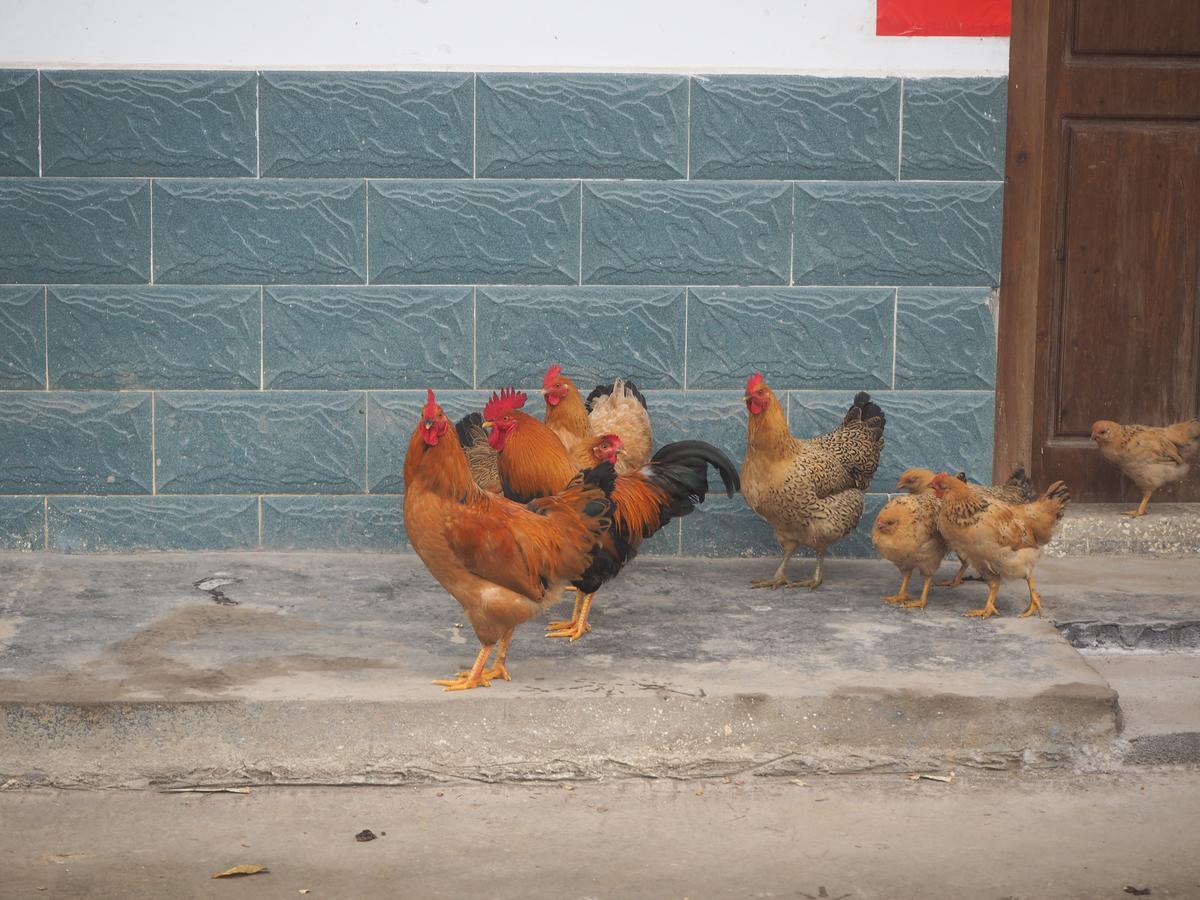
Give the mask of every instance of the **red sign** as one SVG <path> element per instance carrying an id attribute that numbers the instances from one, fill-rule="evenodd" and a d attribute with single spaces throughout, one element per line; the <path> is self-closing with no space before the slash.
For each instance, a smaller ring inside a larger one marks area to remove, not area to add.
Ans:
<path id="1" fill-rule="evenodd" d="M 877 36 L 1009 36 L 1011 23 L 1011 0 L 877 0 Z"/>

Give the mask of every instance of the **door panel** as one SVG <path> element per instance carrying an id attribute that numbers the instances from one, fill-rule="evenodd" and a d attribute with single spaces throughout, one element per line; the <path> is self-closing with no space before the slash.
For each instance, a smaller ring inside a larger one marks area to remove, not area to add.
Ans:
<path id="1" fill-rule="evenodd" d="M 1080 0 L 1076 8 L 1072 53 L 1079 55 L 1093 54 L 1143 56 L 1200 56 L 1200 16 L 1195 15 L 1196 0 Z"/>

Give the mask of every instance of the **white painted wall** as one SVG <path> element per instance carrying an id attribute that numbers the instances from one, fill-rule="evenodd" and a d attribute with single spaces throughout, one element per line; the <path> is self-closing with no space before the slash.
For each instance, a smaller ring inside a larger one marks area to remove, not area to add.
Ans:
<path id="1" fill-rule="evenodd" d="M 1007 71 L 1008 41 L 1004 38 L 879 38 L 874 35 L 875 0 L 436 0 L 0 0 L 0 67 L 141 67 L 328 68 L 593 71 L 786 72 L 821 74 L 1002 74 Z"/>

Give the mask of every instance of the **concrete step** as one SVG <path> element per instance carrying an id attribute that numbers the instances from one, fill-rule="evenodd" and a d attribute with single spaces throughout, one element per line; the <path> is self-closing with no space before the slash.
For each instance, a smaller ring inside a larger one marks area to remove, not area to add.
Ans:
<path id="1" fill-rule="evenodd" d="M 1046 549 L 1046 554 L 1052 556 L 1109 556 L 1165 558 L 1193 558 L 1200 554 L 1200 503 L 1152 502 L 1146 515 L 1135 519 L 1121 514 L 1136 507 L 1138 503 L 1104 504 L 1073 504 L 1069 507 L 1054 541 Z"/>
<path id="2" fill-rule="evenodd" d="M 1096 652 L 1087 654 L 1087 659 L 1119 694 L 1123 718 L 1123 739 L 1127 746 L 1123 762 L 1134 765 L 1172 765 L 1200 763 L 1200 653 L 1161 653 Z"/>
<path id="3" fill-rule="evenodd" d="M 751 772 L 769 774 L 1096 765 L 1110 753 L 1119 725 L 1116 694 L 1047 619 L 1016 617 L 1026 600 L 1019 584 L 1001 592 L 1001 617 L 985 621 L 963 618 L 962 611 L 982 603 L 982 584 L 936 593 L 925 611 L 899 610 L 879 601 L 898 584 L 895 568 L 880 561 L 833 561 L 821 590 L 751 591 L 749 580 L 769 574 L 769 561 L 640 560 L 598 597 L 591 634 L 573 645 L 544 639 L 538 622 L 520 629 L 509 659 L 513 682 L 452 695 L 429 684 L 470 663 L 478 646 L 457 605 L 433 582 L 415 557 L 400 554 L 249 554 L 7 555 L 0 557 L 0 782 L 98 786 L 191 783 L 399 783 L 448 778 L 527 780 L 626 775 L 688 777 Z M 1050 609 L 1072 591 L 1046 573 L 1040 583 Z M 192 584 L 217 572 L 235 580 L 206 593 Z"/>

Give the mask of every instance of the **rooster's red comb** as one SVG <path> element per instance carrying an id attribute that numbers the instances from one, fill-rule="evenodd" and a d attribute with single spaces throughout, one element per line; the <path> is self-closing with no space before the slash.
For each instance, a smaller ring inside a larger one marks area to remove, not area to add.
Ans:
<path id="1" fill-rule="evenodd" d="M 427 389 L 427 400 L 422 411 L 422 417 L 426 419 L 432 418 L 436 415 L 438 407 L 432 389 Z"/>
<path id="2" fill-rule="evenodd" d="M 748 380 L 746 388 L 746 394 L 750 393 L 763 384 L 764 380 L 763 375 L 756 371 Z"/>
<path id="3" fill-rule="evenodd" d="M 502 389 L 499 393 L 493 392 L 492 397 L 485 406 L 483 412 L 484 419 L 488 421 L 495 421 L 510 412 L 524 406 L 527 396 L 524 392 L 517 391 L 512 387 Z"/>
<path id="4" fill-rule="evenodd" d="M 554 381 L 559 378 L 562 372 L 562 367 L 556 364 L 549 367 L 543 379 L 543 388 L 548 389 L 552 386 Z"/>

